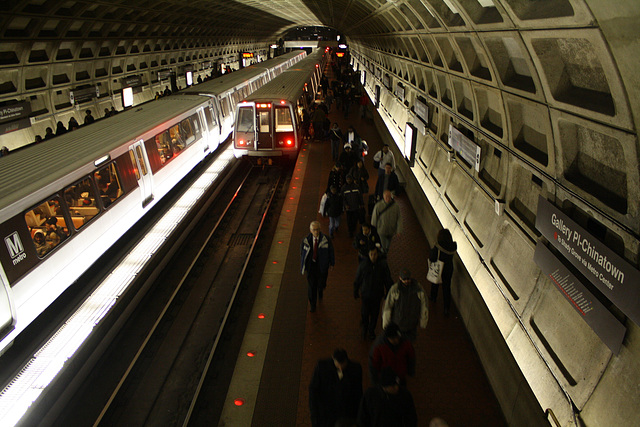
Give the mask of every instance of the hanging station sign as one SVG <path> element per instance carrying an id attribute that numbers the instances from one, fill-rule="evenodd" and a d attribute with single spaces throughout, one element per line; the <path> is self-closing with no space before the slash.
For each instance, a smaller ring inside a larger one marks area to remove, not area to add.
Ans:
<path id="1" fill-rule="evenodd" d="M 26 128 L 32 126 L 29 117 L 32 111 L 30 102 L 22 101 L 11 105 L 0 107 L 0 134 L 6 134 L 17 130 Z"/>
<path id="2" fill-rule="evenodd" d="M 640 326 L 640 271 L 610 249 L 557 208 L 544 197 L 539 196 L 538 207 L 536 218 L 536 227 L 549 242 L 588 280 L 636 324 Z"/>
<path id="3" fill-rule="evenodd" d="M 448 144 L 466 161 L 471 165 L 474 165 L 475 171 L 480 172 L 481 147 L 465 136 L 451 124 L 449 126 L 449 133 Z"/>

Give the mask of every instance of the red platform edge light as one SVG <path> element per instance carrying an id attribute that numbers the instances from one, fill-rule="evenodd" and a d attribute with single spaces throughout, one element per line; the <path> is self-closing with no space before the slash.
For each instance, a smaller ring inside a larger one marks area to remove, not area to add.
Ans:
<path id="1" fill-rule="evenodd" d="M 270 285 L 266 285 L 266 288 L 269 289 L 273 286 Z"/>
<path id="2" fill-rule="evenodd" d="M 265 314 L 263 313 L 259 313 L 258 316 L 259 319 L 263 319 L 265 318 Z"/>
<path id="3" fill-rule="evenodd" d="M 244 405 L 245 402 L 244 399 L 240 398 L 236 398 L 235 400 L 234 398 L 234 403 L 236 406 L 240 406 Z"/>
<path id="4" fill-rule="evenodd" d="M 252 351 L 248 351 L 250 352 L 247 352 L 247 356 L 249 357 L 253 357 L 257 354 L 256 353 Z"/>

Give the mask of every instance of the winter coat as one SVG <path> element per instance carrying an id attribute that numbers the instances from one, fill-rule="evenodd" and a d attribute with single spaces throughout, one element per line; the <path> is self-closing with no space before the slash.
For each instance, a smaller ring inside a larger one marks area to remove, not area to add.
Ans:
<path id="1" fill-rule="evenodd" d="M 327 192 L 327 197 L 324 208 L 324 215 L 335 218 L 341 216 L 343 209 L 343 200 L 342 196 L 338 193 L 333 194 L 331 191 Z"/>
<path id="2" fill-rule="evenodd" d="M 349 172 L 353 178 L 355 183 L 358 184 L 363 194 L 368 192 L 369 188 L 368 184 L 369 174 L 365 166 L 358 168 L 357 163 Z"/>
<path id="3" fill-rule="evenodd" d="M 361 230 L 354 238 L 353 247 L 358 250 L 360 258 L 368 258 L 368 253 L 371 245 L 380 245 L 381 241 L 375 227 L 372 227 L 369 235 L 365 236 Z"/>
<path id="4" fill-rule="evenodd" d="M 309 401 L 310 415 L 314 426 L 333 426 L 339 418 L 356 418 L 362 394 L 362 366 L 356 362 L 349 361 L 343 372 L 343 379 L 339 378 L 333 359 L 329 358 L 319 361 L 315 368 L 309 388 Z"/>
<path id="5" fill-rule="evenodd" d="M 384 200 L 380 200 L 374 207 L 372 215 L 372 225 L 377 228 L 378 235 L 393 236 L 401 232 L 402 226 L 402 220 L 399 206 L 392 200 L 388 205 Z"/>
<path id="6" fill-rule="evenodd" d="M 318 247 L 317 258 L 316 263 L 317 261 L 318 269 L 322 272 L 327 272 L 330 266 L 335 265 L 335 257 L 333 245 L 330 239 L 322 233 L 320 233 Z M 307 272 L 308 264 L 311 260 L 313 256 L 313 234 L 309 233 L 302 241 L 301 246 L 301 273 L 303 275 Z"/>
<path id="7" fill-rule="evenodd" d="M 355 182 L 344 184 L 340 192 L 343 198 L 344 206 L 344 210 L 353 212 L 358 210 L 364 206 L 364 205 L 360 188 Z"/>
<path id="8" fill-rule="evenodd" d="M 367 299 L 382 299 L 393 283 L 387 261 L 379 257 L 374 264 L 368 257 L 359 263 L 354 284 L 354 297 L 360 296 Z"/>
<path id="9" fill-rule="evenodd" d="M 376 341 L 373 346 L 369 358 L 369 370 L 373 383 L 378 384 L 380 374 L 383 368 L 390 367 L 402 381 L 405 381 L 407 376 L 415 376 L 415 371 L 416 357 L 414 347 L 410 341 L 402 338 L 398 344 L 394 345 L 382 334 Z"/>
<path id="10" fill-rule="evenodd" d="M 421 328 L 426 328 L 429 316 L 426 300 L 426 295 L 422 286 L 415 279 L 411 279 L 411 284 L 405 285 L 399 281 L 392 286 L 387 295 L 383 310 L 383 328 L 386 328 L 388 324 L 392 322 L 398 325 L 400 331 L 410 331 L 415 329 L 419 324 Z"/>
<path id="11" fill-rule="evenodd" d="M 375 192 L 378 197 L 378 199 L 382 199 L 384 190 L 390 190 L 394 195 L 399 193 L 400 186 L 398 177 L 396 173 L 392 171 L 389 175 L 384 174 L 379 176 L 376 184 L 376 188 Z M 385 183 L 385 179 L 387 179 L 387 188 L 384 188 Z"/>

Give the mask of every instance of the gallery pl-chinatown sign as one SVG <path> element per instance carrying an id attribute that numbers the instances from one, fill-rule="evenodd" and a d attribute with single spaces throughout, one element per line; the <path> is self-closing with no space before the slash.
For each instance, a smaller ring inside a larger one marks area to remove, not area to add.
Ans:
<path id="1" fill-rule="evenodd" d="M 14 104 L 0 107 L 0 134 L 3 134 L 26 128 L 31 126 L 29 116 L 32 112 L 30 103 L 26 101 L 22 101 Z"/>
<path id="2" fill-rule="evenodd" d="M 536 227 L 551 244 L 588 280 L 594 285 L 627 316 L 636 324 L 640 326 L 640 271 L 610 249 L 540 195 L 536 220 Z"/>

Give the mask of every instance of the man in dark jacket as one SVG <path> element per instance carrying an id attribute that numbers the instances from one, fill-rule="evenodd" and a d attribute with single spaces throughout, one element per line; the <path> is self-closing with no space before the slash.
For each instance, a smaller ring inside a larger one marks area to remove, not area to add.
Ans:
<path id="1" fill-rule="evenodd" d="M 313 427 L 333 427 L 339 422 L 343 425 L 353 425 L 356 419 L 362 394 L 362 367 L 356 362 L 350 361 L 344 349 L 336 349 L 332 358 L 318 361 L 309 388 L 309 400 L 310 414 Z"/>
<path id="2" fill-rule="evenodd" d="M 376 185 L 376 196 L 378 200 L 382 199 L 384 191 L 389 190 L 393 195 L 397 195 L 400 187 L 398 178 L 390 163 L 387 163 L 384 168 L 386 172 L 378 178 Z"/>
<path id="3" fill-rule="evenodd" d="M 353 247 L 358 250 L 358 264 L 362 261 L 368 259 L 368 255 L 370 247 L 373 246 L 380 248 L 381 243 L 380 238 L 375 228 L 368 223 L 363 223 L 361 227 L 361 231 L 354 237 Z"/>
<path id="4" fill-rule="evenodd" d="M 363 338 L 375 339 L 375 329 L 380 311 L 380 304 L 382 299 L 393 283 L 388 265 L 384 259 L 379 258 L 378 249 L 376 246 L 370 246 L 368 254 L 368 258 L 361 261 L 358 267 L 354 284 L 354 298 L 362 297 L 361 318 L 362 334 Z"/>
<path id="5" fill-rule="evenodd" d="M 325 202 L 323 214 L 329 217 L 330 221 L 329 226 L 329 233 L 331 238 L 333 239 L 335 231 L 337 230 L 340 224 L 341 216 L 344 208 L 342 196 L 338 192 L 338 188 L 334 185 L 330 185 L 330 191 L 325 194 L 327 194 L 327 198 Z"/>
<path id="6" fill-rule="evenodd" d="M 349 237 L 353 238 L 358 221 L 361 217 L 360 213 L 363 212 L 364 205 L 360 188 L 357 183 L 355 183 L 351 175 L 347 175 L 346 180 L 346 184 L 344 184 L 340 192 L 344 203 L 344 209 L 347 215 L 347 220 L 349 235 Z"/>
<path id="7" fill-rule="evenodd" d="M 317 298 L 322 299 L 327 279 L 329 268 L 335 265 L 335 260 L 334 249 L 331 240 L 320 231 L 321 225 L 317 220 L 310 223 L 310 233 L 302 240 L 301 247 L 301 274 L 307 274 L 308 288 L 308 297 L 310 304 L 310 311 L 315 313 Z"/>
<path id="8" fill-rule="evenodd" d="M 417 416 L 415 406 L 410 392 L 399 384 L 399 380 L 391 368 L 385 368 L 382 373 L 380 384 L 366 390 L 363 396 L 358 413 L 358 426 L 364 427 L 392 426 L 397 427 L 413 427 L 417 426 Z"/>

